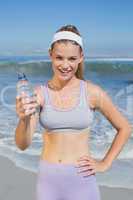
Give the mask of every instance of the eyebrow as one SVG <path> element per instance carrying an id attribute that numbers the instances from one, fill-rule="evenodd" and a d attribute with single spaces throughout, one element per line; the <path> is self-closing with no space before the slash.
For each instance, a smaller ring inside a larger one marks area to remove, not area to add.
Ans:
<path id="1" fill-rule="evenodd" d="M 77 58 L 77 56 L 70 56 L 67 58 Z M 56 54 L 56 56 L 63 57 L 62 55 L 58 54 Z"/>

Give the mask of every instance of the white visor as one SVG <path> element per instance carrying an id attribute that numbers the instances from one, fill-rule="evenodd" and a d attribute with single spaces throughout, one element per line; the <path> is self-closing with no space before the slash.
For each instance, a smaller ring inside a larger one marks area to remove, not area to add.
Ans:
<path id="1" fill-rule="evenodd" d="M 63 39 L 75 41 L 77 43 L 83 48 L 83 44 L 81 36 L 77 35 L 77 34 L 70 31 L 61 31 L 56 33 L 55 32 L 53 39 L 51 43 L 51 45 L 55 42 L 59 40 L 63 40 Z"/>

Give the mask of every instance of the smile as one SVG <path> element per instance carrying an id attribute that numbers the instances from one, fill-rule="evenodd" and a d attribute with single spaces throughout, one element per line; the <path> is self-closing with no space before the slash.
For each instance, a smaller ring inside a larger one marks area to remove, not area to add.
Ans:
<path id="1" fill-rule="evenodd" d="M 66 74 L 72 71 L 73 70 L 64 71 L 59 69 L 59 70 L 61 73 Z"/>

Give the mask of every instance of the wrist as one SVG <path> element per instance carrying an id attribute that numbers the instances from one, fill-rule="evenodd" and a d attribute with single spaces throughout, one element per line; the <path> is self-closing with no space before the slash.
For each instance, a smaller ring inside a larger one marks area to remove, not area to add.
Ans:
<path id="1" fill-rule="evenodd" d="M 30 116 L 24 116 L 26 117 L 21 117 L 20 120 L 22 123 L 26 123 L 30 120 Z"/>
<path id="2" fill-rule="evenodd" d="M 105 159 L 102 159 L 102 161 L 105 166 L 105 167 L 110 168 L 112 164 L 111 162 Z"/>

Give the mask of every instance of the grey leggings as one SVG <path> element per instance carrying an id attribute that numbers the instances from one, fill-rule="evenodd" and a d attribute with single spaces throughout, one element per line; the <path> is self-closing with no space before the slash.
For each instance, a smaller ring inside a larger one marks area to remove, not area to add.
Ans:
<path id="1" fill-rule="evenodd" d="M 100 193 L 99 188 L 97 184 L 95 175 L 91 175 L 83 178 L 83 174 L 77 174 L 77 170 L 78 170 L 75 166 L 71 164 L 55 163 L 51 163 L 45 160 L 40 160 L 37 180 L 36 195 L 36 199 L 39 200 L 100 200 Z"/>

